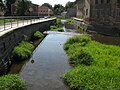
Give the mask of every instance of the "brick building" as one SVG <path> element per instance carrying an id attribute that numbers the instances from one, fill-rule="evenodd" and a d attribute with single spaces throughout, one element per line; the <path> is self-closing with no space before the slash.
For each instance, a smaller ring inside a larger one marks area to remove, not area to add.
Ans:
<path id="1" fill-rule="evenodd" d="M 93 25 L 95 30 L 103 33 L 110 33 L 107 35 L 116 34 L 120 36 L 120 0 L 77 0 L 77 17 L 80 17 L 86 20 L 87 19 L 91 25 Z"/>
<path id="2" fill-rule="evenodd" d="M 76 17 L 76 8 L 74 6 L 73 8 L 69 8 L 67 11 L 67 16 L 70 17 Z"/>
<path id="3" fill-rule="evenodd" d="M 85 19 L 90 17 L 90 0 L 77 0 L 77 6 L 76 4 L 77 9 L 76 16 L 79 18 L 84 18 Z"/>
<path id="4" fill-rule="evenodd" d="M 92 19 L 92 23 L 94 24 L 105 25 L 111 28 L 119 28 L 120 30 L 120 0 L 91 0 L 91 8 L 90 12 L 91 16 L 90 18 Z"/>
<path id="5" fill-rule="evenodd" d="M 38 16 L 38 9 L 39 5 L 35 4 L 33 4 L 31 5 L 32 11 L 32 13 L 31 11 L 32 16 Z"/>
<path id="6" fill-rule="evenodd" d="M 48 8 L 49 7 L 44 6 L 40 6 L 38 10 L 38 15 L 41 16 L 52 16 L 53 15 L 53 11 Z"/>

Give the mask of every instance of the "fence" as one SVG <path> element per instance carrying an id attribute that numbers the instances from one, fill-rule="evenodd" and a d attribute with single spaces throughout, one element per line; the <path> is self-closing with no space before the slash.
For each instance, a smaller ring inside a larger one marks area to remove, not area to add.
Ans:
<path id="1" fill-rule="evenodd" d="M 37 22 L 38 22 L 43 19 L 45 19 L 38 16 L 11 16 L 9 17 L 0 17 L 0 31 L 2 31 L 13 28 L 14 27 L 19 27 L 25 25 L 31 24 Z"/>

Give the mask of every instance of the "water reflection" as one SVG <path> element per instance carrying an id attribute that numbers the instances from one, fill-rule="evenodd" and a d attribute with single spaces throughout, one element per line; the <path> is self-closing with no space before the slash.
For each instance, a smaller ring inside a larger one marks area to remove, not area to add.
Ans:
<path id="1" fill-rule="evenodd" d="M 53 33 L 46 36 L 46 37 L 37 48 L 36 51 L 35 53 L 34 51 L 32 58 L 31 56 L 31 60 L 27 63 L 25 64 L 20 73 L 20 76 L 27 81 L 28 89 L 29 90 L 69 90 L 69 88 L 64 84 L 60 78 L 61 75 L 65 73 L 65 72 L 71 68 L 69 65 L 67 56 L 63 49 L 64 42 L 70 37 L 71 37 L 71 35 L 61 34 L 57 34 Z M 35 60 L 32 62 L 36 62 L 34 64 L 30 62 L 33 60 Z"/>

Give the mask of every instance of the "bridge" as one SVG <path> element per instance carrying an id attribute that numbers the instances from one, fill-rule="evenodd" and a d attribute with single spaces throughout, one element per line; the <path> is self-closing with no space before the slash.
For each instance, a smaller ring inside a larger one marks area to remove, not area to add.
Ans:
<path id="1" fill-rule="evenodd" d="M 15 19 L 16 21 L 5 22 L 6 21 L 4 20 L 8 18 L 0 18 L 0 20 L 2 20 L 4 21 L 3 23 L 0 23 L 0 69 L 2 68 L 3 70 L 3 67 L 5 71 L 8 67 L 10 54 L 11 54 L 14 47 L 21 41 L 24 36 L 27 36 L 30 40 L 30 38 L 33 34 L 35 31 L 39 31 L 43 32 L 49 30 L 50 26 L 50 25 L 54 25 L 56 21 L 56 18 L 50 18 L 46 19 L 37 17 L 35 18 L 36 17 L 29 19 L 27 18 L 29 17 L 24 17 L 24 19 L 20 19 L 20 18 Z M 12 20 L 11 18 L 10 20 Z"/>

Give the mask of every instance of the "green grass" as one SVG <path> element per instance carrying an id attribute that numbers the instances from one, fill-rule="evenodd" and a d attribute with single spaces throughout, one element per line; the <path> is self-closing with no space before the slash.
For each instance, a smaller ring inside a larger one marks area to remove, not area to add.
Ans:
<path id="1" fill-rule="evenodd" d="M 58 18 L 56 20 L 57 27 L 59 27 L 61 24 L 61 20 L 62 19 Z"/>
<path id="2" fill-rule="evenodd" d="M 5 19 L 6 24 L 8 22 L 12 22 L 10 21 L 14 22 L 16 20 L 14 19 Z M 4 22 L 4 20 L 0 20 L 0 24 L 3 24 Z"/>
<path id="3" fill-rule="evenodd" d="M 56 29 L 58 27 L 56 26 L 50 26 L 50 30 Z"/>
<path id="4" fill-rule="evenodd" d="M 65 30 L 63 28 L 59 28 L 56 26 L 50 26 L 50 30 L 53 31 L 59 31 L 63 32 Z"/>
<path id="5" fill-rule="evenodd" d="M 13 55 L 14 60 L 17 61 L 25 60 L 25 59 L 29 58 L 32 53 L 33 49 L 34 51 L 34 46 L 32 44 L 25 41 L 22 41 L 19 45 L 15 47 L 12 53 Z"/>
<path id="6" fill-rule="evenodd" d="M 44 36 L 40 31 L 36 31 L 33 35 L 33 39 L 35 40 L 43 38 Z"/>
<path id="7" fill-rule="evenodd" d="M 26 90 L 26 85 L 25 81 L 21 80 L 18 75 L 15 75 L 10 74 L 2 76 L 0 78 L 0 90 Z"/>
<path id="8" fill-rule="evenodd" d="M 75 21 L 71 19 L 65 19 L 67 20 L 67 24 L 73 24 Z"/>
<path id="9" fill-rule="evenodd" d="M 107 45 L 99 43 L 100 42 L 93 41 L 89 38 L 91 37 L 84 35 L 86 36 L 75 36 L 67 40 L 64 46 L 64 48 L 68 56 L 69 60 L 70 63 L 73 64 L 76 68 L 66 73 L 63 78 L 71 88 L 79 90 L 116 90 L 120 89 L 120 84 L 119 82 L 120 78 L 119 74 L 120 76 L 120 47 L 111 45 Z"/>
<path id="10" fill-rule="evenodd" d="M 113 69 L 111 68 L 112 69 L 108 68 L 103 68 L 95 66 L 82 66 L 78 65 L 80 66 L 76 67 L 68 72 L 66 73 L 65 74 L 63 78 L 72 90 L 119 90 L 120 88 L 120 70 Z"/>

